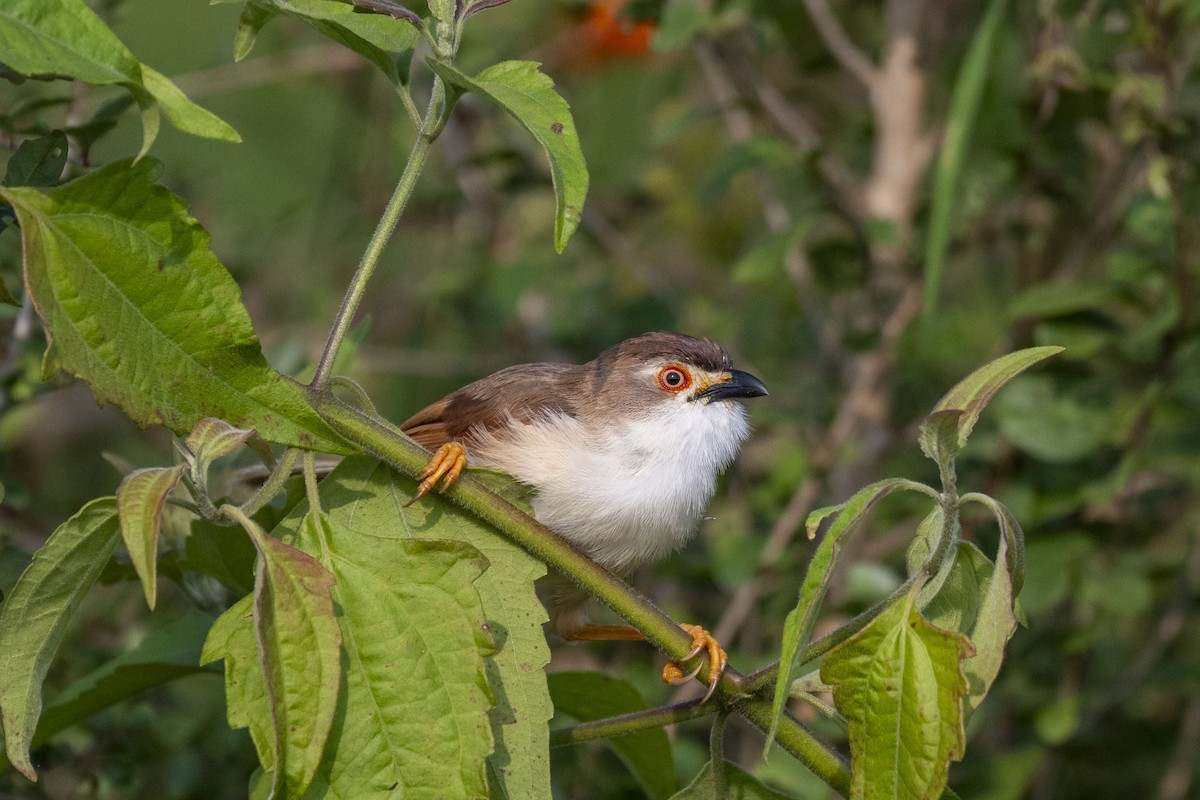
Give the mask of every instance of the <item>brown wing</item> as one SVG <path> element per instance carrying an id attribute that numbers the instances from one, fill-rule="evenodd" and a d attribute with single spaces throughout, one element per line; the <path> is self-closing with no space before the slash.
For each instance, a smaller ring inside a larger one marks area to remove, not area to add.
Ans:
<path id="1" fill-rule="evenodd" d="M 507 368 L 466 386 L 419 411 L 401 425 L 401 429 L 418 443 L 432 450 L 450 441 L 461 441 L 469 448 L 472 430 L 497 430 L 511 418 L 526 421 L 541 413 L 554 412 L 576 415 L 574 397 L 578 394 L 584 368 L 576 365 L 558 364 L 527 364 Z"/>

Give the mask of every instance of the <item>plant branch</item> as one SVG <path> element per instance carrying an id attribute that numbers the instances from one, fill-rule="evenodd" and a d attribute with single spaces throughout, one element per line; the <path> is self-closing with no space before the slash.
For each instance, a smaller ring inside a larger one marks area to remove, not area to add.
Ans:
<path id="1" fill-rule="evenodd" d="M 419 129 L 403 173 L 387 205 L 362 257 L 341 304 L 310 385 L 315 389 L 322 391 L 328 384 L 338 351 L 352 323 L 369 281 L 387 244 L 398 225 L 399 219 L 412 195 L 432 143 L 444 125 L 449 112 L 444 82 L 435 74 L 428 107 Z"/>
<path id="2" fill-rule="evenodd" d="M 857 79 L 868 91 L 873 91 L 878 81 L 877 69 L 871 61 L 849 38 L 844 29 L 831 10 L 826 0 L 805 0 L 805 5 L 820 37 L 839 64 Z"/>
<path id="3" fill-rule="evenodd" d="M 693 641 L 673 620 L 619 578 L 584 555 L 552 531 L 465 473 L 445 497 L 485 521 L 503 535 L 546 564 L 570 576 L 642 633 L 648 641 L 673 658 L 682 659 L 691 651 Z M 352 408 L 326 392 L 310 390 L 309 401 L 326 422 L 349 441 L 398 470 L 410 476 L 418 474 L 427 464 L 430 454 L 389 423 Z M 742 694 L 740 685 L 745 676 L 728 667 L 718 688 L 718 697 L 735 698 Z M 701 675 L 707 679 L 707 664 L 703 664 Z"/>
<path id="4" fill-rule="evenodd" d="M 613 737 L 691 720 L 717 713 L 720 708 L 711 704 L 701 704 L 698 699 L 681 703 L 573 725 L 551 732 L 550 743 L 551 748 L 572 745 L 593 740 Z"/>

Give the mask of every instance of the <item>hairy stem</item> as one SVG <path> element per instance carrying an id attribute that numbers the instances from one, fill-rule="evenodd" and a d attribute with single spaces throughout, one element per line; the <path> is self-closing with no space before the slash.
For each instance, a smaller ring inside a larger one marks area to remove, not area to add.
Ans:
<path id="1" fill-rule="evenodd" d="M 719 709 L 715 705 L 701 704 L 698 699 L 677 704 L 577 724 L 551 732 L 550 744 L 552 748 L 572 745 L 592 740 L 613 737 L 691 720 L 716 713 Z"/>

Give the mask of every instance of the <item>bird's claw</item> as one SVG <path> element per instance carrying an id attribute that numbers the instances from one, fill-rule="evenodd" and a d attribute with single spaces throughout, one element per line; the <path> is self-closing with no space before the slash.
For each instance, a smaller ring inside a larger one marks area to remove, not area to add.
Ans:
<path id="1" fill-rule="evenodd" d="M 455 484 L 466 465 L 466 451 L 459 442 L 449 442 L 444 444 L 436 451 L 423 471 L 417 476 L 417 480 L 421 481 L 415 494 L 403 507 L 410 506 L 432 489 L 441 481 L 442 485 L 438 490 L 440 494 Z"/>
<path id="2" fill-rule="evenodd" d="M 687 661 L 703 653 L 707 653 L 709 670 L 709 688 L 701 703 L 707 702 L 714 693 L 727 664 L 728 657 L 725 651 L 709 632 L 699 625 L 683 624 L 679 626 L 693 638 L 693 648 L 681 661 Z M 680 685 L 688 682 L 697 676 L 703 665 L 699 665 L 690 673 L 684 673 L 679 661 L 670 660 L 663 669 L 663 681 L 672 685 Z"/>

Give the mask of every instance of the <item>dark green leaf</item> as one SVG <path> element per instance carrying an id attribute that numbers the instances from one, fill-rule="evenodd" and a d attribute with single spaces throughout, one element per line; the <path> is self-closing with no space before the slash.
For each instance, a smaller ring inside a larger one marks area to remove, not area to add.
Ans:
<path id="1" fill-rule="evenodd" d="M 57 528 L 34 558 L 0 608 L 0 710 L 7 754 L 11 764 L 32 781 L 37 777 L 29 756 L 29 749 L 42 707 L 42 683 L 66 629 L 66 625 L 107 562 L 120 537 L 115 498 L 101 498 L 88 503 L 74 516 Z"/>
<path id="2" fill-rule="evenodd" d="M 555 247 L 560 254 L 578 226 L 588 186 L 588 173 L 569 106 L 555 90 L 553 81 L 538 70 L 539 63 L 530 61 L 507 61 L 492 66 L 472 78 L 444 63 L 428 58 L 429 66 L 449 85 L 461 91 L 472 91 L 490 98 L 502 106 L 526 128 L 542 146 L 548 158 L 556 197 Z"/>
<path id="3" fill-rule="evenodd" d="M 21 222 L 27 287 L 50 335 L 63 369 L 88 380 L 98 401 L 115 403 L 139 424 L 162 424 L 183 435 L 204 417 L 219 417 L 241 428 L 255 428 L 266 440 L 342 453 L 349 449 L 311 410 L 300 387 L 274 371 L 266 362 L 234 281 L 209 249 L 209 237 L 178 198 L 153 182 L 160 167 L 148 159 L 134 164 L 123 160 L 45 193 L 29 188 L 0 188 L 0 195 L 14 204 Z"/>
<path id="4" fill-rule="evenodd" d="M 43 712 L 34 737 L 35 742 L 45 741 L 58 732 L 89 717 L 101 710 L 138 694 L 146 689 L 197 673 L 213 673 L 211 669 L 199 666 L 202 643 L 212 624 L 209 616 L 190 608 L 182 616 L 149 631 L 136 647 L 117 656 L 68 686 Z"/>
<path id="5" fill-rule="evenodd" d="M 68 144 L 66 135 L 61 131 L 56 130 L 44 136 L 28 140 L 22 143 L 8 161 L 6 172 L 2 183 L 6 186 L 51 186 L 58 183 L 65 165 L 68 153 Z"/>
<path id="6" fill-rule="evenodd" d="M 646 709 L 645 701 L 635 687 L 624 681 L 596 672 L 556 672 L 547 676 L 549 689 L 556 711 L 580 721 L 591 721 Z M 637 780 L 648 798 L 665 800 L 674 794 L 677 788 L 670 742 L 663 728 L 652 728 L 610 738 L 604 741 L 622 761 Z"/>
<path id="7" fill-rule="evenodd" d="M 206 574 L 216 579 L 233 592 L 235 597 L 247 595 L 253 591 L 253 571 L 256 551 L 248 536 L 239 528 L 218 526 L 203 519 L 192 520 L 190 533 L 186 541 L 183 561 L 181 565 L 184 569 Z"/>

